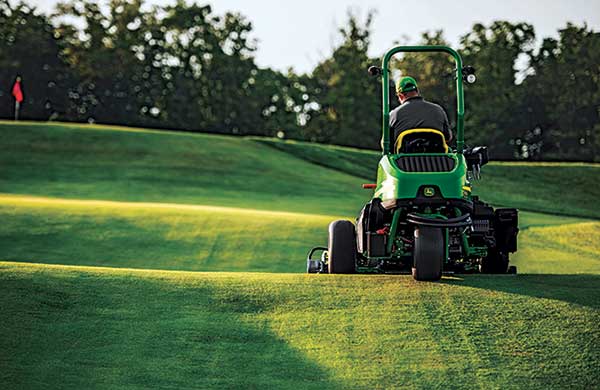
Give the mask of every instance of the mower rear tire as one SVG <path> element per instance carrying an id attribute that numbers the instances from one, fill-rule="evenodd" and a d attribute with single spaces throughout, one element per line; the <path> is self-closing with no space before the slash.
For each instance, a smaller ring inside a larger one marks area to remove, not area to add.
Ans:
<path id="1" fill-rule="evenodd" d="M 328 257 L 328 272 L 331 274 L 348 274 L 356 272 L 356 262 L 357 252 L 355 227 L 353 223 L 347 220 L 339 220 L 332 222 L 329 226 Z"/>
<path id="2" fill-rule="evenodd" d="M 422 281 L 435 281 L 441 279 L 444 260 L 446 252 L 446 246 L 443 229 L 439 228 L 422 226 L 416 228 L 414 234 L 415 238 L 414 243 L 413 262 L 412 275 L 415 280 Z"/>

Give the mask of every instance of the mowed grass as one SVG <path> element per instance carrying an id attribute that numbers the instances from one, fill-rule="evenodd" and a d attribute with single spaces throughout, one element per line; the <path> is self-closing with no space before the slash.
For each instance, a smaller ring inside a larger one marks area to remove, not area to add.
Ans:
<path id="1" fill-rule="evenodd" d="M 368 182 L 375 182 L 377 173 L 377 165 L 381 157 L 381 152 L 370 150 L 364 150 L 348 147 L 304 142 L 300 141 L 287 140 L 285 141 L 272 138 L 254 137 L 256 141 L 269 146 L 277 150 L 280 150 L 312 163 L 362 178 Z"/>
<path id="2" fill-rule="evenodd" d="M 600 388 L 600 268 L 600 223 L 583 217 L 598 217 L 592 197 L 597 165 L 563 198 L 563 185 L 542 165 L 543 194 L 534 177 L 526 175 L 524 197 L 508 199 L 528 165 L 521 168 L 498 163 L 505 185 L 491 188 L 489 200 L 495 204 L 562 213 L 558 198 L 576 202 L 570 217 L 524 211 L 520 215 L 520 249 L 513 259 L 521 274 L 516 276 L 471 275 L 444 279 L 439 283 L 415 283 L 409 276 L 303 275 L 307 249 L 327 242 L 327 224 L 338 215 L 352 220 L 370 193 L 360 190 L 365 161 L 376 154 L 351 149 L 298 143 L 311 157 L 299 155 L 296 146 L 276 149 L 254 139 L 149 131 L 97 126 L 0 123 L 0 219 L 0 316 L 0 388 L 8 388 L 398 388 Z M 234 272 L 172 272 L 159 270 L 238 271 Z M 24 262 L 83 265 L 92 267 L 34 264 Z M 562 171 L 581 165 L 557 165 Z M 326 153 L 328 165 L 319 160 Z"/>
<path id="3" fill-rule="evenodd" d="M 352 220 L 370 193 L 359 189 L 360 177 L 375 166 L 378 153 L 342 147 L 255 138 L 241 138 L 99 126 L 0 122 L 3 135 L 0 158 L 0 192 L 16 194 L 0 198 L 0 209 L 4 222 L 0 227 L 0 257 L 16 261 L 182 270 L 304 272 L 304 257 L 311 246 L 326 244 L 328 223 L 339 215 Z M 500 163 L 484 167 L 484 181 L 474 188 L 489 202 L 538 210 L 594 217 L 599 212 L 594 198 L 600 187 L 594 184 L 600 167 L 592 164 L 542 164 Z M 573 224 L 587 221 L 581 218 L 522 212 L 519 252 L 512 259 L 522 272 L 561 273 L 597 272 L 598 253 L 593 250 L 576 251 L 579 245 L 587 245 L 597 238 L 593 224 L 573 225 L 563 229 L 548 229 L 547 225 Z M 220 209 L 205 207 L 183 207 L 187 204 L 226 206 Z M 20 194 L 50 196 L 59 198 L 41 199 Z M 97 199 L 120 201 L 112 204 L 98 203 Z M 163 207 L 150 207 L 149 203 L 169 203 Z M 585 242 L 579 237 L 593 237 Z M 92 202 L 79 202 L 78 197 Z"/>
<path id="4" fill-rule="evenodd" d="M 362 180 L 354 176 L 321 167 L 257 142 L 240 137 L 143 130 L 103 126 L 0 122 L 0 193 L 25 194 L 60 198 L 197 204 L 336 215 L 356 212 L 369 197 L 369 193 L 361 189 Z"/>
<path id="5" fill-rule="evenodd" d="M 532 211 L 600 219 L 600 208 L 597 203 L 600 198 L 600 164 L 568 163 L 516 163 L 505 162 L 501 163 L 492 163 L 482 169 L 482 179 L 476 188 L 476 193 L 489 203 L 519 208 Z"/>
<path id="6" fill-rule="evenodd" d="M 91 201 L 0 195 L 0 252 L 4 260 L 58 264 L 194 271 L 229 271 L 306 272 L 305 258 L 309 249 L 314 246 L 327 244 L 327 226 L 331 221 L 342 217 L 177 204 L 131 202 Z M 523 212 L 520 217 L 522 231 L 519 237 L 519 251 L 512 256 L 512 262 L 519 267 L 519 272 L 552 273 L 600 273 L 600 222 L 591 222 L 578 218 L 568 218 L 528 212 Z"/>
<path id="7" fill-rule="evenodd" d="M 521 244 L 518 252 L 512 256 L 513 263 L 517 265 L 522 272 L 537 273 L 573 274 L 577 273 L 600 274 L 600 222 L 588 222 L 586 223 L 566 224 L 548 227 L 532 227 L 522 232 L 519 237 Z"/>
<path id="8" fill-rule="evenodd" d="M 378 152 L 292 141 L 156 131 L 92 125 L 0 122 L 0 193 L 24 194 L 75 199 L 92 199 L 199 204 L 335 215 L 355 215 L 372 193 L 360 189 L 361 183 L 374 181 L 377 163 L 380 157 Z M 489 203 L 531 211 L 600 219 L 597 201 L 600 197 L 600 164 L 562 163 L 502 163 L 492 162 L 482 169 L 482 180 L 474 183 L 474 192 Z"/>
<path id="9" fill-rule="evenodd" d="M 185 270 L 303 272 L 306 253 L 311 246 L 326 244 L 328 223 L 339 215 L 352 220 L 371 193 L 358 187 L 367 171 L 375 169 L 378 153 L 348 148 L 277 140 L 152 131 L 104 126 L 0 122 L 3 135 L 0 158 L 0 192 L 16 194 L 0 199 L 0 211 L 5 222 L 0 227 L 0 254 L 1 258 L 19 261 Z M 497 204 L 561 213 L 565 204 L 573 204 L 572 214 L 593 217 L 598 211 L 592 198 L 599 187 L 594 184 L 599 165 L 571 164 L 501 164 L 485 166 L 483 177 L 492 176 L 475 186 L 476 191 L 485 194 L 484 199 Z M 551 245 L 558 233 L 543 226 L 583 222 L 579 218 L 521 212 L 521 228 L 538 227 L 534 234 L 522 229 L 519 252 L 513 257 L 521 272 L 584 272 L 596 269 L 597 255 L 587 253 L 579 263 L 571 256 L 573 245 Z M 65 202 L 61 199 L 75 199 L 124 201 L 112 204 Z M 173 204 L 219 205 L 226 209 L 176 208 Z M 57 197 L 41 201 L 27 196 L 18 201 L 20 194 Z M 577 225 L 578 235 L 587 236 L 589 225 Z M 148 208 L 148 203 L 168 203 L 174 207 Z M 576 180 L 567 192 L 560 191 L 569 180 Z M 271 211 L 294 212 L 288 215 Z M 503 185 L 494 184 L 497 178 Z"/>
<path id="10" fill-rule="evenodd" d="M 239 273 L 186 273 L 0 263 L 0 293 L 2 297 L 3 332 L 0 341 L 1 382 L 4 388 L 309 388 L 319 389 L 338 388 L 368 389 L 379 388 L 524 388 L 535 389 L 574 388 L 588 389 L 600 387 L 600 293 L 598 276 L 538 275 L 496 277 L 476 276 L 443 279 L 441 283 L 417 283 L 407 276 L 346 276 Z"/>
<path id="11" fill-rule="evenodd" d="M 0 195 L 0 252 L 3 260 L 64 264 L 194 271 L 237 271 L 306 272 L 305 256 L 312 246 L 326 244 L 328 223 L 335 218 L 331 216 L 177 204 L 86 201 Z"/>

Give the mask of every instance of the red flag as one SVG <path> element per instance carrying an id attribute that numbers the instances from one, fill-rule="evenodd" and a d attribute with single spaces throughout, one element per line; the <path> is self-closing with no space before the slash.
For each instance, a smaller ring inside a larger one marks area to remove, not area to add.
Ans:
<path id="1" fill-rule="evenodd" d="M 23 100 L 23 95 L 20 84 L 20 80 L 16 80 L 14 85 L 12 89 L 12 93 L 18 103 L 21 103 Z"/>

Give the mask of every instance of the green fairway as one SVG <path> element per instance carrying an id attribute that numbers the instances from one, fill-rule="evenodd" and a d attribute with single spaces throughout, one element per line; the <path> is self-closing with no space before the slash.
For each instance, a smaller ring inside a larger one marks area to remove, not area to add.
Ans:
<path id="1" fill-rule="evenodd" d="M 306 268 L 304 259 L 309 248 L 317 244 L 326 244 L 327 225 L 334 217 L 328 216 L 214 207 L 157 203 L 133 203 L 67 200 L 8 196 L 0 196 L 0 216 L 4 222 L 0 227 L 0 251 L 2 259 L 62 264 L 163 269 L 171 270 L 304 272 Z"/>
<path id="2" fill-rule="evenodd" d="M 363 150 L 341 146 L 310 143 L 298 141 L 284 141 L 277 139 L 255 137 L 254 140 L 269 146 L 277 150 L 280 150 L 312 163 L 362 178 L 368 182 L 375 182 L 377 171 L 376 167 L 381 157 L 381 153 L 377 151 L 367 150 Z"/>
<path id="3" fill-rule="evenodd" d="M 440 283 L 417 283 L 407 276 L 349 276 L 225 273 L 176 273 L 0 263 L 0 293 L 2 297 L 3 331 L 0 340 L 1 380 L 5 388 L 296 388 L 424 388 L 522 388 L 539 389 L 572 388 L 591 389 L 600 386 L 599 276 L 475 276 L 445 279 Z"/>
<path id="4" fill-rule="evenodd" d="M 579 273 L 600 274 L 600 222 L 590 222 L 586 223 L 569 224 L 549 227 L 533 227 L 521 233 L 520 238 L 522 246 L 513 257 L 513 263 L 519 266 L 520 271 L 534 273 L 551 273 L 570 274 Z"/>
<path id="5" fill-rule="evenodd" d="M 143 130 L 102 126 L 0 122 L 0 131 L 3 135 L 0 157 L 0 193 L 25 194 L 65 198 L 200 204 L 337 215 L 355 215 L 371 193 L 360 188 L 361 183 L 373 181 L 379 156 L 378 152 L 298 142 L 284 142 L 276 140 Z M 600 209 L 595 205 L 600 196 L 600 186 L 594 185 L 600 177 L 600 164 L 544 163 L 491 163 L 483 167 L 483 180 L 475 183 L 474 191 L 490 203 L 534 211 L 600 219 Z M 561 202 L 556 202 L 556 194 L 561 194 Z"/>
<path id="6" fill-rule="evenodd" d="M 525 164 L 493 163 L 483 169 L 484 179 L 476 191 L 493 204 L 521 207 L 519 250 L 510 260 L 519 267 L 520 276 L 476 276 L 444 277 L 440 283 L 417 283 L 409 276 L 305 275 L 305 256 L 310 246 L 326 244 L 328 222 L 339 217 L 353 220 L 371 192 L 359 189 L 379 159 L 375 152 L 312 144 L 99 126 L 0 122 L 3 137 L 0 147 L 0 318 L 0 388 L 313 388 L 318 389 L 429 388 L 596 388 L 600 386 L 600 222 L 597 207 L 599 166 L 587 164 Z M 173 272 L 164 270 L 221 272 Z"/>
<path id="7" fill-rule="evenodd" d="M 0 227 L 0 252 L 5 260 L 61 264 L 199 271 L 238 271 L 305 272 L 305 257 L 309 248 L 316 245 L 326 245 L 328 223 L 341 217 L 176 204 L 85 201 L 13 196 L 0 196 L 0 217 L 4 222 Z M 512 257 L 521 272 L 550 273 L 600 273 L 600 223 L 591 223 L 578 218 L 570 218 L 523 212 L 521 218 L 520 250 Z"/>
<path id="8" fill-rule="evenodd" d="M 363 180 L 350 175 L 323 168 L 256 142 L 244 138 L 174 132 L 147 131 L 100 126 L 26 123 L 17 125 L 7 122 L 0 122 L 2 141 L 0 145 L 0 193 L 24 194 L 62 198 L 198 204 L 271 210 L 304 212 L 331 215 L 355 213 L 370 195 L 360 187 Z"/>
<path id="9" fill-rule="evenodd" d="M 326 244 L 327 224 L 338 215 L 352 220 L 370 193 L 358 187 L 364 180 L 349 174 L 365 175 L 366 169 L 372 169 L 378 157 L 376 153 L 348 148 L 294 142 L 163 132 L 101 126 L 25 123 L 17 125 L 3 122 L 0 129 L 6 135 L 2 144 L 0 179 L 0 192 L 16 194 L 0 198 L 0 211 L 4 221 L 0 228 L 0 254 L 5 259 L 32 262 L 182 270 L 303 272 L 306 253 L 310 246 Z M 593 200 L 597 186 L 592 185 L 598 166 L 578 164 L 491 164 L 483 172 L 493 177 L 475 189 L 499 205 L 523 204 L 528 209 L 561 212 L 564 202 L 553 201 L 562 181 L 576 181 L 569 196 L 577 197 L 572 214 L 594 216 L 597 211 Z M 513 259 L 522 272 L 585 272 L 597 269 L 598 253 L 584 253 L 581 261 L 575 261 L 571 245 L 551 244 L 557 232 L 546 227 L 587 221 L 582 219 L 527 212 L 521 212 L 521 229 L 536 227 L 532 231 L 523 230 L 520 236 L 520 249 Z M 217 210 L 206 207 L 185 207 L 186 204 L 226 206 Z M 538 178 L 546 190 L 532 193 Z M 585 237 L 590 225 L 577 226 Z M 47 200 L 19 194 L 50 196 Z M 99 203 L 95 200 L 121 201 L 114 204 Z M 163 203 L 162 207 L 148 207 L 148 203 Z M 287 211 L 291 215 L 258 210 Z M 575 172 L 574 179 L 568 179 L 569 172 Z M 497 179 L 504 185 L 494 185 Z"/>

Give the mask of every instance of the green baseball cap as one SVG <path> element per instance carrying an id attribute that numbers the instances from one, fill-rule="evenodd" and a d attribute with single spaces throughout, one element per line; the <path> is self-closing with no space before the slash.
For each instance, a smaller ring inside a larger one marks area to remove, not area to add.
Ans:
<path id="1" fill-rule="evenodd" d="M 396 92 L 399 93 L 405 93 L 411 91 L 417 90 L 418 86 L 416 81 L 413 77 L 407 76 L 403 76 L 405 77 L 400 78 L 396 84 Z"/>

